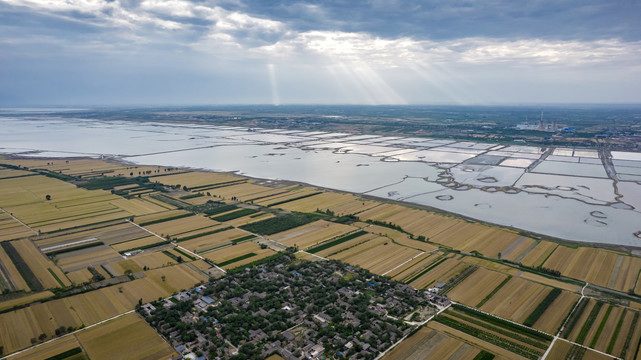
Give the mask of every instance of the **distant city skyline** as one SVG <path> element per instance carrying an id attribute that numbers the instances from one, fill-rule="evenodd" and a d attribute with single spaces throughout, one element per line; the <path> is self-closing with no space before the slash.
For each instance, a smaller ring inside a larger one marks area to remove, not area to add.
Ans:
<path id="1" fill-rule="evenodd" d="M 183 0 L 0 0 L 0 106 L 106 106 L 252 104 L 438 104 L 471 105 L 558 103 L 641 103 L 641 1 L 531 1 L 524 3 L 503 0 L 481 1 L 463 0 L 445 1 L 290 1 L 268 2 L 256 0 L 187 1 Z"/>

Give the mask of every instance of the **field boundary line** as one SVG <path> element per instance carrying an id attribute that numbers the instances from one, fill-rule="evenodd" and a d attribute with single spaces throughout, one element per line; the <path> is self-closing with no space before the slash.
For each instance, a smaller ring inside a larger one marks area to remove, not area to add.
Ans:
<path id="1" fill-rule="evenodd" d="M 419 254 L 402 263 L 395 267 L 380 275 L 383 276 L 384 276 L 389 273 L 404 265 L 421 256 L 427 252 L 424 251 Z"/>
<path id="2" fill-rule="evenodd" d="M 7 355 L 1 358 L 0 360 L 4 360 L 27 351 L 31 350 L 52 342 L 75 334 L 82 331 L 102 324 L 129 314 L 135 312 L 135 310 L 131 310 L 126 312 L 90 325 L 66 334 L 62 336 L 56 337 L 39 344 L 18 351 Z"/>
<path id="3" fill-rule="evenodd" d="M 303 250 L 300 250 L 296 252 L 298 253 L 302 253 L 313 256 L 326 261 L 330 261 L 328 260 L 330 259 L 322 257 L 318 255 L 314 254 L 308 252 Z"/>
<path id="4" fill-rule="evenodd" d="M 163 241 L 167 241 L 168 240 L 159 235 L 149 230 L 142 226 L 135 223 L 128 219 L 126 221 L 143 230 L 163 240 Z"/>
<path id="5" fill-rule="evenodd" d="M 38 231 L 35 230 L 28 225 L 23 222 L 17 218 L 13 216 L 13 215 L 2 208 L 0 208 L 0 210 L 1 210 L 6 214 L 19 223 L 28 228 L 28 229 L 36 234 L 38 234 Z"/>

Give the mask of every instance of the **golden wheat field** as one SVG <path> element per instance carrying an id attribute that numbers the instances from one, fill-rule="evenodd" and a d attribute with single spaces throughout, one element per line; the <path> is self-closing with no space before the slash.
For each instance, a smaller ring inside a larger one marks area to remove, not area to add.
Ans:
<path id="1" fill-rule="evenodd" d="M 552 289 L 552 288 L 525 280 L 519 278 L 513 277 L 480 308 L 482 310 L 498 316 L 509 319 L 516 322 L 521 323 L 526 319 Z"/>
<path id="2" fill-rule="evenodd" d="M 296 246 L 300 249 L 305 249 L 313 246 L 319 243 L 342 235 L 357 229 L 352 226 L 334 223 L 323 220 L 319 220 L 317 221 L 269 236 L 270 239 L 277 241 L 287 246 Z"/>
<path id="3" fill-rule="evenodd" d="M 53 297 L 55 295 L 50 291 L 44 291 L 42 292 L 32 293 L 28 293 L 27 295 L 13 299 L 9 300 L 0 301 L 0 311 L 8 310 L 14 307 L 28 304 L 45 299 Z"/>
<path id="4" fill-rule="evenodd" d="M 454 329 L 437 322 L 430 322 L 427 326 L 428 329 L 432 329 L 443 333 L 449 336 L 474 346 L 476 346 L 489 352 L 497 356 L 493 359 L 525 360 L 525 358 L 502 348 L 479 339 L 466 333 Z"/>
<path id="5" fill-rule="evenodd" d="M 385 237 L 377 237 L 367 242 L 361 244 L 333 255 L 329 258 L 338 260 L 367 269 L 374 273 L 381 274 L 385 274 L 398 266 L 422 253 L 422 251 L 398 245 L 394 243 L 389 239 Z"/>
<path id="6" fill-rule="evenodd" d="M 493 271 L 483 268 L 479 268 L 448 293 L 448 297 L 456 301 L 472 307 L 475 307 L 499 285 L 509 276 L 495 271 Z"/>
<path id="7" fill-rule="evenodd" d="M 585 247 L 572 248 L 560 245 L 542 266 L 559 271 L 564 275 L 581 280 L 622 291 L 627 291 L 635 287 L 638 275 L 641 268 L 641 258 L 607 250 Z M 591 266 L 586 266 L 586 264 L 591 264 Z"/>
<path id="8" fill-rule="evenodd" d="M 35 275 L 40 283 L 46 288 L 54 288 L 62 286 L 69 286 L 71 283 L 60 269 L 50 260 L 43 255 L 35 246 L 31 241 L 27 239 L 12 241 L 11 243 Z M 56 277 L 63 283 L 61 285 L 56 279 Z"/>
<path id="9" fill-rule="evenodd" d="M 450 359 L 453 357 L 459 360 L 473 360 L 480 351 L 480 349 L 469 344 L 463 341 L 426 327 L 423 327 L 396 347 L 382 358 L 385 360 L 395 360 L 408 359 L 417 360 L 421 359 L 430 360 Z"/>
<path id="10" fill-rule="evenodd" d="M 102 360 L 131 358 L 132 359 L 160 359 L 171 358 L 177 354 L 171 346 L 166 342 L 137 314 L 129 314 L 99 325 L 82 331 L 77 333 L 77 339 L 91 359 Z"/>
<path id="11" fill-rule="evenodd" d="M 202 236 L 189 240 L 179 242 L 179 245 L 191 251 L 198 252 L 204 252 L 210 249 L 218 247 L 224 244 L 230 243 L 233 240 L 245 237 L 249 235 L 249 233 L 233 228 L 228 230 L 217 232 L 213 234 Z M 224 225 L 218 228 L 225 228 Z"/>

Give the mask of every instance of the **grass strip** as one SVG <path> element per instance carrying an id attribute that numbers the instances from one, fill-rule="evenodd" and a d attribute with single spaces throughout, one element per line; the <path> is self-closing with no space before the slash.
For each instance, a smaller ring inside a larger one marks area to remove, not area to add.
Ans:
<path id="1" fill-rule="evenodd" d="M 583 325 L 575 342 L 579 344 L 583 344 L 588 333 L 592 326 L 603 304 L 602 302 L 597 302 L 591 311 L 586 321 Z"/>
<path id="2" fill-rule="evenodd" d="M 495 355 L 488 352 L 484 350 L 482 350 L 472 359 L 475 360 L 493 360 L 495 357 Z"/>
<path id="3" fill-rule="evenodd" d="M 313 254 L 340 244 L 361 236 L 368 233 L 365 231 L 361 230 L 354 233 L 344 236 L 332 241 L 324 243 L 320 245 L 306 251 Z"/>
<path id="4" fill-rule="evenodd" d="M 181 214 L 164 218 L 138 223 L 139 226 L 144 226 L 165 222 L 175 220 L 192 216 L 196 215 L 192 213 L 184 213 L 186 214 Z"/>
<path id="5" fill-rule="evenodd" d="M 251 234 L 250 235 L 244 236 L 243 237 L 231 240 L 231 242 L 234 246 L 235 245 L 244 241 L 249 240 L 257 237 Z"/>
<path id="6" fill-rule="evenodd" d="M 220 268 L 221 267 L 240 261 L 257 255 L 256 253 L 251 252 L 246 254 L 245 254 L 228 260 L 217 264 Z"/>
<path id="7" fill-rule="evenodd" d="M 51 268 L 47 268 L 47 269 L 49 272 L 58 283 L 60 286 L 64 288 L 65 286 L 64 284 Z"/>
<path id="8" fill-rule="evenodd" d="M 221 222 L 227 221 L 235 219 L 256 213 L 258 212 L 258 210 L 252 209 L 242 209 L 226 214 L 225 214 L 214 217 L 212 217 L 213 220 Z"/>
<path id="9" fill-rule="evenodd" d="M 90 248 L 102 245 L 104 245 L 105 244 L 101 241 L 95 241 L 97 242 L 93 242 L 82 244 L 77 246 L 63 247 L 65 248 L 56 249 L 45 253 L 49 256 L 54 256 L 59 254 L 66 253 L 79 250 Z"/>
<path id="10" fill-rule="evenodd" d="M 163 194 L 157 193 L 153 194 L 148 195 L 154 199 L 178 208 L 187 208 L 191 206 L 192 205 L 188 203 L 181 200 L 170 197 Z"/>
<path id="11" fill-rule="evenodd" d="M 448 315 L 453 316 L 470 323 L 480 326 L 485 329 L 494 332 L 504 335 L 518 341 L 520 341 L 544 350 L 546 350 L 548 346 L 548 342 L 543 342 L 539 337 L 535 338 L 523 336 L 517 334 L 513 331 L 508 330 L 501 327 L 498 327 L 480 319 L 471 317 L 456 311 L 447 312 Z"/>
<path id="12" fill-rule="evenodd" d="M 553 336 L 537 330 L 515 323 L 502 319 L 467 306 L 453 302 L 452 307 L 457 310 L 464 312 L 481 319 L 491 324 L 521 333 L 526 334 L 531 337 L 538 338 L 542 340 L 549 341 L 553 340 Z"/>
<path id="13" fill-rule="evenodd" d="M 230 204 L 228 205 L 224 205 L 203 211 L 203 213 L 209 216 L 215 215 L 227 212 L 238 208 L 238 206 Z"/>
<path id="14" fill-rule="evenodd" d="M 606 324 L 613 307 L 612 305 L 609 305 L 603 318 L 590 344 L 590 348 L 594 348 Z"/>
<path id="15" fill-rule="evenodd" d="M 622 327 L 625 316 L 628 310 L 624 308 L 620 316 L 619 320 L 610 340 L 606 352 L 610 354 L 612 351 L 614 347 L 619 334 Z"/>
<path id="16" fill-rule="evenodd" d="M 82 349 L 80 347 L 76 347 L 76 348 L 71 349 L 51 357 L 46 358 L 45 360 L 63 360 L 78 354 L 82 353 Z"/>
<path id="17" fill-rule="evenodd" d="M 267 207 L 270 207 L 279 205 L 303 199 L 317 195 L 322 194 L 322 192 L 316 192 L 312 193 L 304 195 L 289 199 L 276 202 L 272 203 L 267 205 Z"/>
<path id="18" fill-rule="evenodd" d="M 192 261 L 196 260 L 197 258 L 194 257 L 183 251 L 178 248 L 174 248 L 174 252 L 175 251 L 179 253 Z"/>
<path id="19" fill-rule="evenodd" d="M 524 345 L 513 342 L 509 340 L 487 332 L 481 329 L 467 325 L 456 320 L 445 316 L 437 316 L 434 320 L 447 326 L 465 333 L 514 353 L 532 360 L 538 359 L 542 352 L 530 348 Z"/>
<path id="20" fill-rule="evenodd" d="M 580 318 L 587 305 L 589 301 L 589 298 L 583 298 L 578 305 L 575 312 L 572 315 L 572 317 L 566 327 L 565 327 L 561 336 L 567 339 L 571 332 L 574 327 Z"/>
<path id="21" fill-rule="evenodd" d="M 524 325 L 529 326 L 533 326 L 534 324 L 543 314 L 556 298 L 561 294 L 562 290 L 558 288 L 553 288 L 526 319 L 524 322 Z"/>
<path id="22" fill-rule="evenodd" d="M 0 244 L 11 260 L 20 274 L 23 278 L 27 284 L 29 288 L 33 291 L 41 291 L 45 289 L 33 272 L 10 242 L 6 241 L 0 243 Z"/>
<path id="23" fill-rule="evenodd" d="M 201 193 L 193 193 L 195 194 L 190 194 L 178 197 L 180 198 L 178 199 L 184 200 L 201 197 L 205 195 Z"/>
<path id="24" fill-rule="evenodd" d="M 240 228 L 250 232 L 265 235 L 270 235 L 304 225 L 314 221 L 318 219 L 318 217 L 311 214 L 299 213 L 291 213 L 289 214 L 281 215 L 276 217 L 263 220 L 241 226 Z"/>
<path id="25" fill-rule="evenodd" d="M 227 226 L 229 227 L 226 227 L 209 231 L 196 234 L 177 239 L 175 239 L 176 242 L 180 242 L 189 240 L 209 235 L 221 232 L 232 229 L 234 228 L 231 226 Z"/>
<path id="26" fill-rule="evenodd" d="M 161 252 L 175 261 L 178 261 L 178 256 L 177 256 L 173 254 L 168 251 L 165 250 Z"/>
<path id="27" fill-rule="evenodd" d="M 510 281 L 512 277 L 512 275 L 510 275 L 505 279 L 495 288 L 485 297 L 477 304 L 476 308 L 480 308 L 482 306 L 503 287 L 506 283 Z"/>

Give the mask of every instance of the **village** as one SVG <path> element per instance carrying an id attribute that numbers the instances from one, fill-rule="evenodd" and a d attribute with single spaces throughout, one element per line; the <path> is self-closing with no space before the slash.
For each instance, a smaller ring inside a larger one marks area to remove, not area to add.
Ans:
<path id="1" fill-rule="evenodd" d="M 246 267 L 214 281 L 180 293 L 172 297 L 139 306 L 139 311 L 154 328 L 186 359 L 229 359 L 264 358 L 274 355 L 287 359 L 335 358 L 340 359 L 372 359 L 409 333 L 424 320 L 436 312 L 437 308 L 449 305 L 449 299 L 437 295 L 437 288 L 421 292 L 409 286 L 336 261 L 321 261 L 317 262 L 297 260 L 292 255 L 283 255 L 256 267 Z"/>

